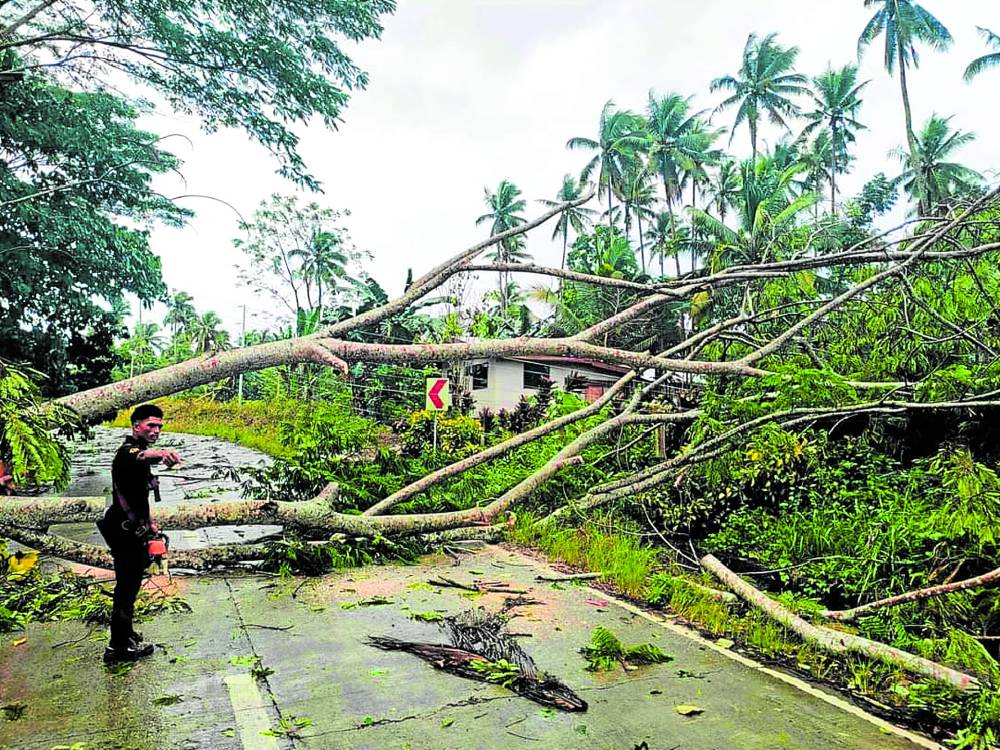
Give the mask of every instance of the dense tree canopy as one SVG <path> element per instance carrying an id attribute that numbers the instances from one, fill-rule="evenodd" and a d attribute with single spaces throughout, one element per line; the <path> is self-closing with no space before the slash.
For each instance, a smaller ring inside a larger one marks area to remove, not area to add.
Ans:
<path id="1" fill-rule="evenodd" d="M 288 0 L 280 3 L 204 0 L 179 4 L 156 0 L 133 2 L 105 0 L 84 4 L 14 0 L 0 6 L 0 51 L 16 51 L 18 58 L 7 57 L 0 66 L 2 73 L 42 70 L 93 91 L 111 76 L 122 74 L 157 91 L 177 110 L 197 114 L 209 131 L 222 127 L 240 127 L 279 157 L 281 173 L 308 185 L 317 186 L 297 150 L 298 138 L 290 126 L 317 117 L 328 127 L 335 127 L 352 90 L 365 88 L 368 78 L 346 55 L 337 41 L 358 42 L 381 35 L 380 17 L 395 10 L 395 0 L 342 1 L 338 0 Z"/>
<path id="2" fill-rule="evenodd" d="M 177 225 L 188 214 L 151 189 L 151 175 L 178 168 L 178 160 L 162 148 L 160 138 L 135 126 L 140 109 L 110 94 L 75 92 L 32 74 L 22 82 L 0 87 L 0 148 L 4 157 L 0 178 L 0 358 L 28 363 L 48 376 L 44 386 L 47 392 L 66 393 L 108 380 L 113 364 L 111 345 L 120 328 L 119 307 L 127 291 L 148 302 L 165 292 L 159 273 L 160 260 L 149 251 L 149 223 L 156 220 Z"/>

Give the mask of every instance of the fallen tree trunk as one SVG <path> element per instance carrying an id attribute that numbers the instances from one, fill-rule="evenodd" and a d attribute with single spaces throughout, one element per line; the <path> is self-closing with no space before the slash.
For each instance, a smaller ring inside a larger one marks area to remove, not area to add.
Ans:
<path id="1" fill-rule="evenodd" d="M 979 576 L 954 582 L 912 591 L 878 600 L 846 610 L 826 610 L 821 613 L 824 618 L 842 621 L 852 621 L 875 610 L 897 606 L 925 599 L 957 592 L 972 588 L 987 587 L 992 587 L 1000 585 L 1000 567 Z"/>
<path id="2" fill-rule="evenodd" d="M 0 537 L 5 537 L 50 556 L 98 568 L 113 569 L 113 562 L 109 550 L 103 546 L 80 542 L 56 535 L 15 527 L 0 525 Z M 165 560 L 171 568 L 203 571 L 243 562 L 263 560 L 267 547 L 264 543 L 218 545 L 201 549 L 171 551 Z M 455 543 L 462 541 L 498 541 L 503 535 L 503 527 L 478 527 L 469 529 L 462 528 L 420 536 L 428 545 Z M 326 542 L 314 542 L 321 545 Z"/>
<path id="3" fill-rule="evenodd" d="M 945 682 L 962 691 L 978 688 L 980 683 L 975 677 L 890 646 L 855 635 L 812 624 L 795 614 L 754 587 L 730 570 L 712 555 L 707 555 L 700 560 L 702 566 L 713 574 L 744 600 L 760 609 L 808 643 L 835 654 L 857 653 L 915 673 Z"/>

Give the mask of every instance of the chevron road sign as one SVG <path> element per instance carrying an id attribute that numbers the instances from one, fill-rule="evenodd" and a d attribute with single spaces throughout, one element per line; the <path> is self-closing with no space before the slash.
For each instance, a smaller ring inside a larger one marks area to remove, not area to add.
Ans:
<path id="1" fill-rule="evenodd" d="M 449 387 L 449 382 L 447 378 L 426 378 L 426 389 L 425 410 L 442 411 L 448 409 L 451 405 L 451 397 Z"/>

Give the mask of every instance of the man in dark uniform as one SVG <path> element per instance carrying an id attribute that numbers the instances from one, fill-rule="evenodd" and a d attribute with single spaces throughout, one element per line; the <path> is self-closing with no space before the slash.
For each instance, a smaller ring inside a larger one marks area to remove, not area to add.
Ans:
<path id="1" fill-rule="evenodd" d="M 132 432 L 118 450 L 112 463 L 112 502 L 98 526 L 112 553 L 116 580 L 114 592 L 109 644 L 104 653 L 105 662 L 132 661 L 151 655 L 153 651 L 152 645 L 143 643 L 140 635 L 133 630 L 134 605 L 140 589 L 144 572 L 150 563 L 147 542 L 151 534 L 158 531 L 150 516 L 149 493 L 158 486 L 150 466 L 160 462 L 169 467 L 181 462 L 180 456 L 170 449 L 155 450 L 150 447 L 158 438 L 163 426 L 163 411 L 152 403 L 136 407 L 131 416 Z"/>

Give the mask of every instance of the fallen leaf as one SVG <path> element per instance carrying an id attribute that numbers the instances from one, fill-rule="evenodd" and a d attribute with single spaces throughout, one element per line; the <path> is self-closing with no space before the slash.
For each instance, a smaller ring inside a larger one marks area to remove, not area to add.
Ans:
<path id="1" fill-rule="evenodd" d="M 662 690 L 656 689 L 654 689 L 649 692 L 650 695 L 660 695 L 662 694 Z"/>
<path id="2" fill-rule="evenodd" d="M 701 713 L 705 710 L 697 705 L 682 704 L 675 706 L 675 711 L 682 716 L 693 716 Z"/>
<path id="3" fill-rule="evenodd" d="M 13 640 L 12 645 L 16 647 L 24 644 L 27 642 L 27 638 L 20 638 L 20 639 Z"/>
<path id="4" fill-rule="evenodd" d="M 608 607 L 610 603 L 606 600 L 592 599 L 586 599 L 585 602 L 594 606 L 599 607 Z"/>
<path id="5" fill-rule="evenodd" d="M 22 576 L 26 574 L 36 566 L 38 561 L 38 551 L 31 550 L 27 552 L 17 552 L 7 557 L 7 565 L 8 573 L 12 575 Z"/>
<path id="6" fill-rule="evenodd" d="M 447 728 L 453 725 L 455 720 L 452 718 L 447 718 L 441 721 L 441 728 Z"/>
<path id="7" fill-rule="evenodd" d="M 167 706 L 176 704 L 182 702 L 183 698 L 179 695 L 175 694 L 165 694 L 151 700 L 151 704 L 158 706 Z"/>

